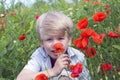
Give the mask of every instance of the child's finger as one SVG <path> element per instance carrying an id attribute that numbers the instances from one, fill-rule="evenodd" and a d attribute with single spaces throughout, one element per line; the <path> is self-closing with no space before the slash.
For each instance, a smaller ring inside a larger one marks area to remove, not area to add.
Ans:
<path id="1" fill-rule="evenodd" d="M 61 56 L 60 54 L 58 58 L 62 58 L 67 57 L 69 58 L 70 57 L 66 54 L 61 54 Z"/>

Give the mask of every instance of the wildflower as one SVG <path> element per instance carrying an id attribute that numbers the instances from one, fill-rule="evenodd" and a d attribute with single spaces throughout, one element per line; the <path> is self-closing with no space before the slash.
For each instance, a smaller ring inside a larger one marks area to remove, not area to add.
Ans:
<path id="1" fill-rule="evenodd" d="M 80 33 L 81 38 L 82 37 L 84 37 L 88 38 L 92 36 L 92 35 L 95 31 L 92 29 L 87 28 L 83 30 L 84 31 Z"/>
<path id="2" fill-rule="evenodd" d="M 120 33 L 120 27 L 116 27 L 115 31 L 116 33 Z"/>
<path id="3" fill-rule="evenodd" d="M 61 53 L 64 52 L 63 44 L 61 43 L 57 43 L 53 45 L 54 50 L 55 54 Z"/>
<path id="4" fill-rule="evenodd" d="M 102 12 L 96 12 L 93 16 L 94 23 L 95 22 L 99 22 L 103 21 L 106 17 L 106 14 Z"/>
<path id="5" fill-rule="evenodd" d="M 21 41 L 25 39 L 26 39 L 26 35 L 24 34 L 20 36 L 19 39 Z"/>
<path id="6" fill-rule="evenodd" d="M 82 0 L 85 2 L 89 2 L 91 0 Z"/>
<path id="7" fill-rule="evenodd" d="M 119 73 L 120 73 L 120 68 L 118 68 L 115 72 L 114 70 L 114 74 Z"/>
<path id="8" fill-rule="evenodd" d="M 16 12 L 13 11 L 13 12 L 8 13 L 13 16 L 14 15 L 16 15 Z"/>
<path id="9" fill-rule="evenodd" d="M 35 79 L 36 80 L 48 80 L 48 77 L 44 74 L 40 74 L 36 76 Z"/>
<path id="10" fill-rule="evenodd" d="M 2 18 L 6 16 L 6 13 L 2 14 L 0 14 L 0 18 Z"/>
<path id="11" fill-rule="evenodd" d="M 98 44 L 102 43 L 103 39 L 105 36 L 105 34 L 101 34 L 99 35 L 93 36 L 92 38 L 94 42 Z"/>
<path id="12" fill-rule="evenodd" d="M 108 36 L 112 38 L 119 38 L 120 36 L 120 35 L 111 31 L 109 33 L 108 31 Z"/>
<path id="13" fill-rule="evenodd" d="M 0 20 L 0 25 L 5 25 L 6 23 L 3 19 L 1 22 Z"/>
<path id="14" fill-rule="evenodd" d="M 14 40 L 13 43 L 16 43 L 16 40 Z"/>
<path id="15" fill-rule="evenodd" d="M 111 11 L 110 10 L 105 10 L 106 14 L 109 14 L 107 15 L 111 14 Z"/>
<path id="16" fill-rule="evenodd" d="M 36 15 L 35 17 L 37 21 L 38 19 L 40 16 L 41 15 Z"/>
<path id="17" fill-rule="evenodd" d="M 95 5 L 99 5 L 101 3 L 97 1 L 93 1 L 92 4 Z"/>
<path id="18" fill-rule="evenodd" d="M 94 58 L 96 54 L 96 52 L 95 48 L 91 47 L 89 48 L 85 51 L 86 56 L 89 56 L 90 58 Z"/>
<path id="19" fill-rule="evenodd" d="M 70 68 L 71 72 L 72 70 L 71 77 L 74 78 L 80 77 L 79 76 L 82 71 L 82 64 L 81 63 L 77 63 L 77 64 L 71 66 Z"/>
<path id="20" fill-rule="evenodd" d="M 77 29 L 82 30 L 80 29 L 85 29 L 88 25 L 88 18 L 84 18 L 78 22 L 77 25 Z"/>
<path id="21" fill-rule="evenodd" d="M 109 8 L 111 6 L 109 4 L 105 4 L 104 6 L 105 8 Z"/>
<path id="22" fill-rule="evenodd" d="M 88 42 L 88 38 L 82 37 L 84 38 L 78 38 L 73 41 L 73 44 L 78 48 L 84 50 L 87 48 Z"/>
<path id="23" fill-rule="evenodd" d="M 108 71 L 109 71 L 113 68 L 112 64 L 105 63 L 101 63 L 103 64 L 100 64 L 100 68 L 103 74 L 107 72 Z"/>
<path id="24" fill-rule="evenodd" d="M 120 72 L 120 68 L 119 69 L 118 67 L 117 72 Z"/>

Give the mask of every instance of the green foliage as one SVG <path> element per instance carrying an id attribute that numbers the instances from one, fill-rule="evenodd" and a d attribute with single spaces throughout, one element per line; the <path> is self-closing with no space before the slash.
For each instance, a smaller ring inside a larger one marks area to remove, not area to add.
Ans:
<path id="1" fill-rule="evenodd" d="M 37 47 L 39 47 L 39 42 L 37 38 L 36 30 L 35 25 L 36 27 L 36 22 L 35 17 L 38 13 L 40 15 L 45 12 L 51 10 L 60 10 L 67 14 L 70 18 L 71 17 L 76 27 L 76 23 L 81 19 L 85 17 L 89 17 L 89 23 L 88 27 L 93 29 L 100 34 L 103 33 L 107 34 L 110 31 L 115 31 L 116 27 L 120 26 L 120 10 L 120 1 L 118 0 L 101 0 L 100 4 L 98 5 L 92 5 L 94 4 L 88 2 L 84 2 L 83 0 L 78 1 L 78 0 L 73 1 L 73 3 L 69 3 L 64 0 L 55 1 L 51 0 L 48 0 L 48 3 L 43 0 L 37 0 L 31 7 L 27 7 L 25 6 L 21 3 L 17 3 L 16 5 L 12 3 L 11 4 L 10 8 L 6 9 L 5 8 L 4 0 L 3 0 L 3 4 L 0 0 L 1 5 L 0 8 L 0 14 L 4 14 L 4 13 L 8 14 L 5 17 L 1 18 L 0 17 L 0 21 L 6 21 L 5 25 L 0 25 L 0 80 L 14 80 L 18 74 L 22 69 L 29 59 L 30 55 L 34 52 Z M 117 68 L 120 68 L 120 61 L 119 57 L 120 53 L 120 47 L 119 42 L 120 44 L 120 38 L 111 38 L 107 36 L 106 36 L 103 41 L 101 45 L 96 45 L 94 42 L 90 41 L 90 45 L 93 45 L 96 49 L 97 53 L 96 57 L 92 59 L 88 57 L 87 58 L 88 68 L 90 72 L 92 79 L 93 80 L 119 80 L 120 78 L 119 79 L 120 74 L 118 73 L 114 74 Z M 105 11 L 104 4 L 110 4 L 110 8 L 109 9 L 111 12 L 103 22 L 99 23 L 95 23 L 92 18 L 93 14 L 98 11 Z M 110 70 L 106 75 L 102 75 L 100 69 L 99 65 L 104 62 L 107 62 L 113 64 L 114 66 L 111 72 Z M 75 27 L 74 29 L 73 40 L 79 36 L 80 31 L 78 31 Z M 17 38 L 24 34 L 27 36 L 25 40 L 21 41 Z M 10 12 L 16 12 L 16 14 L 11 16 Z"/>

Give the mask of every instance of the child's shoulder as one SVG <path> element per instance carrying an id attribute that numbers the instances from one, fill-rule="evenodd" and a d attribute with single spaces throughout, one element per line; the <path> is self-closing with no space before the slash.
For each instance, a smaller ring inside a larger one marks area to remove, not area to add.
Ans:
<path id="1" fill-rule="evenodd" d="M 75 48 L 71 47 L 69 47 L 68 50 L 68 54 L 71 56 L 79 58 L 80 61 L 84 61 L 85 57 L 85 56 L 82 51 L 79 50 Z"/>
<path id="2" fill-rule="evenodd" d="M 42 47 L 40 47 L 36 49 L 31 56 L 32 57 L 40 57 L 38 58 L 42 57 L 46 57 L 47 55 Z"/>
<path id="3" fill-rule="evenodd" d="M 72 47 L 68 47 L 68 53 L 71 53 L 72 54 L 84 56 L 83 52 L 77 49 Z"/>

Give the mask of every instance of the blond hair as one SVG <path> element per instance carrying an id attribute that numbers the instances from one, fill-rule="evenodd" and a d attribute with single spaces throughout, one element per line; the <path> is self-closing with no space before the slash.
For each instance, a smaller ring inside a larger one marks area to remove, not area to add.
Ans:
<path id="1" fill-rule="evenodd" d="M 39 40 L 41 40 L 44 35 L 42 34 L 44 33 L 48 35 L 63 35 L 67 34 L 69 39 L 70 38 L 71 38 L 73 30 L 73 24 L 72 20 L 63 13 L 61 12 L 55 11 L 51 11 L 43 14 L 38 18 L 36 27 L 38 35 Z"/>

